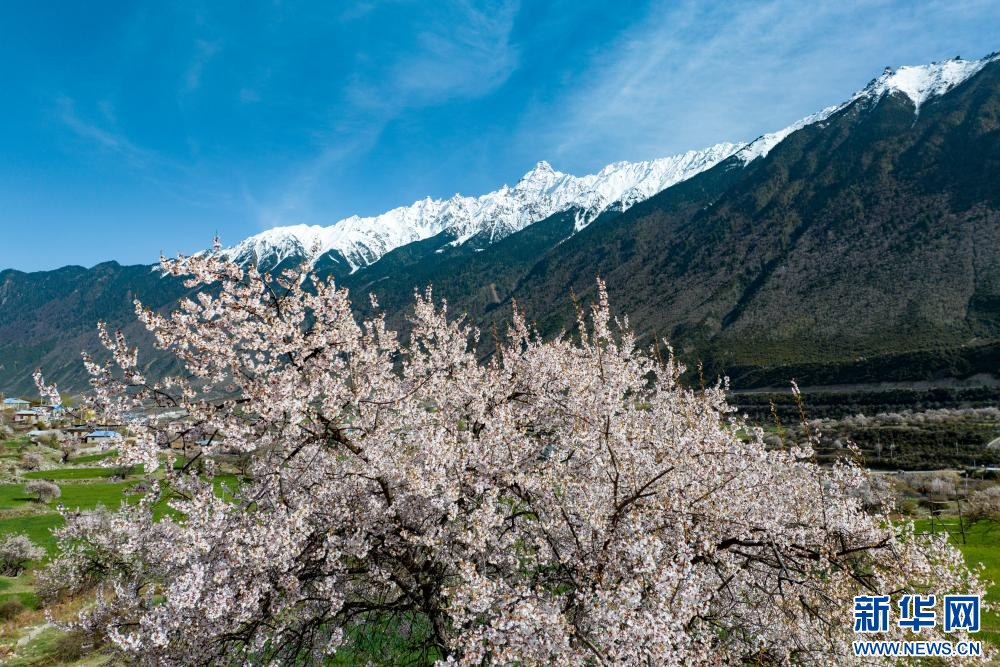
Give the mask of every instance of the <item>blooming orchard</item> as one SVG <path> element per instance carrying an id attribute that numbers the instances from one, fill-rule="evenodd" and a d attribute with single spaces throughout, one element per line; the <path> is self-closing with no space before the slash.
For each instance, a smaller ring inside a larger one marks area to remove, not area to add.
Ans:
<path id="1" fill-rule="evenodd" d="M 49 595 L 96 589 L 98 602 L 79 621 L 143 665 L 314 664 L 337 652 L 357 660 L 439 660 L 448 664 L 671 665 L 765 662 L 852 663 L 852 596 L 903 591 L 981 593 L 982 585 L 944 540 L 925 540 L 862 507 L 860 498 L 871 488 L 865 472 L 852 464 L 818 467 L 807 444 L 765 449 L 760 430 L 748 427 L 726 406 L 723 386 L 694 391 L 679 385 L 677 364 L 639 351 L 626 323 L 612 319 L 602 284 L 591 312 L 580 314 L 577 329 L 557 340 L 541 341 L 518 312 L 488 362 L 477 357 L 478 334 L 424 294 L 417 294 L 405 343 L 378 318 L 357 323 L 346 291 L 295 270 L 274 277 L 208 255 L 163 262 L 163 268 L 201 290 L 168 316 L 136 308 L 160 345 L 175 352 L 184 372 L 155 382 L 142 376 L 136 351 L 119 335 L 99 330 L 111 361 L 86 360 L 95 388 L 92 405 L 113 424 L 142 405 L 188 412 L 188 438 L 202 441 L 203 473 L 168 468 L 140 503 L 111 512 L 67 516 L 61 550 L 44 579 Z M 133 425 L 135 438 L 119 444 L 121 461 L 155 471 L 170 434 L 152 421 Z M 212 478 L 221 448 L 247 458 L 246 477 L 220 492 Z M 154 521 L 154 505 L 165 496 L 176 511 Z"/>

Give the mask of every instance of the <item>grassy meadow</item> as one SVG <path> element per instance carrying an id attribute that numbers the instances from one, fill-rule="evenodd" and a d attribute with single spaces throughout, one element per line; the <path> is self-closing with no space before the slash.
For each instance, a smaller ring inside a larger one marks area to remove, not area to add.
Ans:
<path id="1" fill-rule="evenodd" d="M 944 528 L 939 521 L 933 527 L 930 520 L 924 519 L 914 522 L 919 532 L 938 532 L 947 531 L 952 541 L 961 551 L 970 565 L 982 565 L 982 577 L 992 582 L 985 600 L 992 606 L 991 610 L 983 612 L 981 619 L 981 631 L 977 634 L 977 638 L 996 647 L 1000 647 L 1000 523 L 989 521 L 978 522 L 967 528 L 964 543 L 954 521 L 949 521 Z"/>
<path id="2" fill-rule="evenodd" d="M 123 502 L 137 502 L 139 496 L 127 493 L 129 488 L 140 482 L 143 471 L 141 467 L 126 471 L 113 467 L 100 467 L 100 462 L 114 455 L 114 451 L 82 455 L 62 464 L 58 452 L 44 446 L 34 445 L 22 437 L 0 442 L 0 465 L 6 464 L 0 483 L 0 536 L 12 533 L 23 533 L 46 551 L 46 559 L 56 551 L 56 541 L 51 531 L 64 523 L 57 509 L 61 505 L 70 510 L 90 510 L 100 506 L 115 508 Z M 44 565 L 44 561 L 31 564 L 17 577 L 0 576 L 0 665 L 34 666 L 72 664 L 83 665 L 105 664 L 106 656 L 91 655 L 70 637 L 47 622 L 35 591 L 35 570 Z M 61 496 L 48 502 L 40 502 L 24 486 L 31 480 L 47 480 L 58 484 Z M 11 467 L 24 452 L 35 452 L 45 461 L 43 469 L 24 472 Z M 85 600 L 75 600 L 47 609 L 58 620 L 70 620 Z M 156 509 L 161 512 L 170 511 L 165 501 Z M 15 600 L 20 606 L 10 605 Z"/>

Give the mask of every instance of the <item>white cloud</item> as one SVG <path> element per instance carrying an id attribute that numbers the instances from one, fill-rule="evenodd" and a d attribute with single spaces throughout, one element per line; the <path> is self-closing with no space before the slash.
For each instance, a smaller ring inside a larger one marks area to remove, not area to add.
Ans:
<path id="1" fill-rule="evenodd" d="M 523 144 L 549 149 L 549 156 L 580 170 L 592 169 L 612 160 L 656 157 L 725 140 L 748 140 L 764 132 L 779 129 L 803 116 L 844 99 L 887 66 L 954 56 L 957 45 L 966 43 L 969 22 L 983 19 L 984 10 L 999 16 L 997 3 L 896 3 L 883 0 L 802 3 L 797 0 L 771 0 L 767 2 L 710 4 L 690 1 L 656 3 L 633 31 L 629 30 L 608 49 L 593 58 L 565 95 L 529 111 L 520 131 Z M 933 39 L 927 39 L 928 25 L 936 27 Z"/>
<path id="2" fill-rule="evenodd" d="M 220 51 L 220 44 L 217 42 L 209 41 L 202 39 L 195 40 L 195 53 L 190 64 L 185 73 L 184 80 L 184 87 L 183 92 L 189 94 L 197 91 L 201 85 L 202 77 L 205 69 L 209 63 Z"/>
<path id="3" fill-rule="evenodd" d="M 135 144 L 123 134 L 83 119 L 77 114 L 74 100 L 65 96 L 61 96 L 56 99 L 59 120 L 77 136 L 101 147 L 115 152 L 121 155 L 134 167 L 143 167 L 159 159 L 156 154 Z"/>
<path id="4" fill-rule="evenodd" d="M 431 106 L 456 99 L 481 97 L 493 91 L 504 83 L 518 66 L 518 51 L 511 41 L 511 32 L 519 4 L 509 1 L 491 11 L 483 11 L 464 1 L 438 19 L 432 18 L 416 28 L 416 43 L 413 48 L 400 53 L 381 66 L 376 65 L 353 79 L 347 94 L 348 100 L 367 112 L 375 109 L 383 114 L 395 115 L 407 108 Z"/>
<path id="5" fill-rule="evenodd" d="M 197 171 L 195 167 L 178 161 L 160 152 L 141 145 L 110 124 L 102 124 L 78 113 L 76 100 L 62 94 L 55 99 L 56 110 L 55 118 L 78 139 L 91 148 L 116 154 L 136 179 L 149 184 L 178 201 L 197 206 L 213 206 L 228 198 L 227 192 L 211 177 Z M 106 104 L 98 102 L 97 107 L 103 117 L 108 118 L 109 112 Z"/>
<path id="6" fill-rule="evenodd" d="M 245 190 L 244 200 L 262 228 L 307 222 L 323 223 L 329 216 L 312 211 L 311 201 L 314 188 L 339 165 L 362 154 L 374 146 L 387 125 L 410 110 L 434 106 L 457 100 L 483 97 L 503 85 L 518 67 L 519 54 L 510 37 L 519 5 L 511 0 L 487 12 L 462 0 L 436 18 L 432 16 L 416 27 L 416 45 L 393 55 L 378 63 L 362 62 L 345 93 L 345 103 L 336 108 L 327 127 L 314 133 L 315 155 L 294 168 L 273 192 L 254 195 Z"/>
<path id="7" fill-rule="evenodd" d="M 518 65 L 518 53 L 509 40 L 518 5 L 508 2 L 498 10 L 481 11 L 463 2 L 460 22 L 427 29 L 418 35 L 418 50 L 415 56 L 401 59 L 394 68 L 390 82 L 391 92 L 417 104 L 426 104 L 456 97 L 477 97 L 492 91 L 504 83 Z"/>

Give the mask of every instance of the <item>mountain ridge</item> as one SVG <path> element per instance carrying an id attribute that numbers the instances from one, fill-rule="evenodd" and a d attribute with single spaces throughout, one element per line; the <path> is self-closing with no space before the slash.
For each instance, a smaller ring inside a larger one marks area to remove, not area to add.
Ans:
<path id="1" fill-rule="evenodd" d="M 872 103 L 894 93 L 905 95 L 914 103 L 916 115 L 924 102 L 944 94 L 971 77 L 1000 56 L 995 53 L 973 62 L 957 58 L 916 66 L 889 67 L 843 103 L 825 108 L 777 131 L 762 135 L 747 143 L 722 142 L 709 147 L 649 161 L 611 163 L 595 174 L 578 177 L 554 170 L 546 160 L 541 160 L 516 183 L 477 197 L 455 195 L 448 199 L 427 198 L 371 217 L 351 216 L 327 226 L 294 225 L 272 228 L 222 251 L 224 255 L 241 262 L 253 261 L 276 266 L 290 259 L 311 259 L 339 274 L 352 273 L 374 263 L 394 248 L 449 232 L 453 246 L 479 237 L 487 244 L 551 215 L 572 208 L 580 209 L 575 226 L 577 232 L 606 210 L 613 208 L 622 211 L 735 155 L 744 166 L 764 156 L 791 133 L 820 121 L 862 99 Z"/>
<path id="2" fill-rule="evenodd" d="M 396 327 L 405 328 L 413 289 L 433 284 L 435 293 L 486 331 L 506 317 L 512 299 L 526 309 L 544 335 L 554 335 L 573 320 L 569 293 L 588 299 L 598 273 L 607 281 L 617 310 L 627 314 L 646 341 L 666 337 L 690 360 L 702 359 L 709 374 L 729 374 L 745 385 L 779 384 L 792 376 L 830 383 L 963 376 L 1000 368 L 1000 278 L 1000 176 L 1000 65 L 995 53 L 979 61 L 955 60 L 885 71 L 846 101 L 746 144 L 717 145 L 715 154 L 669 158 L 681 180 L 654 192 L 664 171 L 620 162 L 605 168 L 604 193 L 593 187 L 601 172 L 584 178 L 562 174 L 543 161 L 489 203 L 507 218 L 457 216 L 427 227 L 416 241 L 388 247 L 371 264 L 351 266 L 346 255 L 315 253 L 303 243 L 268 260 L 264 247 L 231 257 L 273 267 L 311 257 L 317 271 L 333 275 L 355 295 L 355 306 L 364 313 L 367 291 L 374 293 Z M 93 349 L 93 321 L 100 317 L 136 336 L 131 294 L 158 309 L 168 309 L 184 289 L 144 267 L 103 263 L 92 269 L 35 273 L 0 272 L 0 388 L 30 387 L 30 373 L 36 365 L 59 369 L 56 374 L 69 388 L 81 378 L 68 369 L 82 348 Z M 541 205 L 502 208 L 520 193 L 550 193 L 559 192 Z"/>
<path id="3" fill-rule="evenodd" d="M 448 232 L 452 237 L 450 243 L 458 245 L 479 237 L 483 243 L 490 243 L 551 215 L 573 207 L 582 210 L 575 227 L 581 228 L 610 207 L 621 210 L 716 164 L 743 147 L 742 143 L 722 142 L 701 150 L 692 150 L 678 155 L 640 162 L 618 162 L 607 165 L 597 173 L 579 177 L 554 170 L 548 162 L 541 160 L 513 186 L 503 185 L 498 190 L 475 197 L 456 195 L 448 199 L 425 199 L 370 217 L 351 216 L 328 226 L 293 225 L 266 230 L 222 251 L 223 255 L 240 263 L 252 261 L 271 266 L 296 258 L 321 262 L 341 274 L 353 272 L 375 263 L 386 253 L 398 247 Z"/>

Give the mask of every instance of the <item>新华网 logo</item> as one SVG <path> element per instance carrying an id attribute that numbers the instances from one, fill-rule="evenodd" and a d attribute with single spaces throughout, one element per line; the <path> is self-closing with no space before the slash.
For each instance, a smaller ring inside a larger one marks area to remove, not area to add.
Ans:
<path id="1" fill-rule="evenodd" d="M 980 610 L 981 600 L 979 595 L 944 595 L 943 600 L 943 628 L 946 633 L 961 631 L 974 633 L 980 630 Z M 871 596 L 855 596 L 854 601 L 854 632 L 859 633 L 887 633 L 890 626 L 890 614 L 892 606 L 890 595 L 873 595 Z M 931 628 L 938 624 L 938 614 L 935 608 L 937 596 L 932 594 L 925 596 L 908 594 L 901 597 L 897 603 L 899 613 L 895 623 L 900 627 L 918 633 L 925 628 Z"/>
<path id="2" fill-rule="evenodd" d="M 977 595 L 929 595 L 907 594 L 898 599 L 894 605 L 889 595 L 864 595 L 854 597 L 854 632 L 865 634 L 889 633 L 892 620 L 900 628 L 919 634 L 922 630 L 941 625 L 945 633 L 962 632 L 974 633 L 980 631 L 980 614 L 981 598 Z M 954 643 L 945 640 L 929 641 L 884 641 L 865 640 L 854 642 L 854 653 L 859 656 L 982 656 L 982 644 L 977 641 L 959 641 Z M 940 610 L 937 604 L 938 596 L 943 598 Z M 899 612 L 893 613 L 894 606 Z"/>

